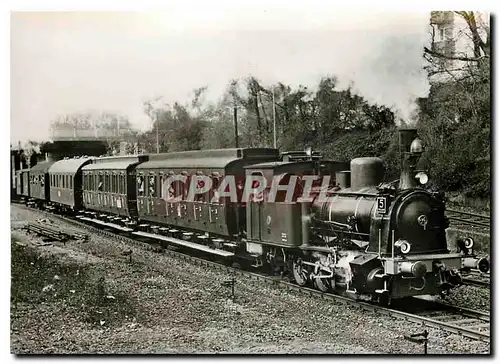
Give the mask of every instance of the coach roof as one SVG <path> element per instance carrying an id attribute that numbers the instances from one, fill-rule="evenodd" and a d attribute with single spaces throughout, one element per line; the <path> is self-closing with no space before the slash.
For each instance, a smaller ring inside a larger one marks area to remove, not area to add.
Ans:
<path id="1" fill-rule="evenodd" d="M 125 170 L 131 166 L 144 161 L 148 160 L 149 155 L 128 155 L 130 156 L 125 156 L 103 157 L 94 159 L 91 164 L 86 165 L 82 169 L 83 171 L 98 170 Z"/>
<path id="2" fill-rule="evenodd" d="M 55 162 L 56 161 L 46 161 L 38 163 L 36 165 L 31 168 L 31 172 L 46 173 L 47 173 L 49 169 Z"/>
<path id="3" fill-rule="evenodd" d="M 80 168 L 86 164 L 91 162 L 93 159 L 93 157 L 83 157 L 81 158 L 64 159 L 56 162 L 50 167 L 48 172 L 51 174 L 60 173 L 76 174 Z"/>
<path id="4" fill-rule="evenodd" d="M 246 149 L 240 148 L 232 148 L 230 149 L 223 149 L 203 150 L 155 154 L 150 155 L 148 162 L 143 163 L 137 167 L 137 170 L 150 169 L 184 168 L 185 169 L 224 169 L 232 162 L 243 159 L 261 161 L 279 158 L 279 154 L 277 149 L 267 148 L 250 148 Z"/>

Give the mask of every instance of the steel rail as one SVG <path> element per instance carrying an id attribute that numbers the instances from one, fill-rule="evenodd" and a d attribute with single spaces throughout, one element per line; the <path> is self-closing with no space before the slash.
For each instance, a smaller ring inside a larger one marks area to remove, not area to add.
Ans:
<path id="1" fill-rule="evenodd" d="M 423 316 L 391 308 L 379 306 L 368 302 L 359 301 L 352 298 L 324 292 L 311 288 L 284 281 L 280 278 L 247 271 L 231 267 L 215 262 L 168 249 L 160 248 L 160 243 L 156 246 L 149 243 L 144 242 L 90 225 L 64 216 L 30 207 L 19 205 L 23 208 L 39 212 L 44 213 L 48 216 L 59 219 L 101 235 L 126 243 L 144 248 L 147 250 L 160 251 L 171 257 L 178 258 L 196 265 L 214 268 L 223 272 L 232 274 L 268 283 L 307 295 L 306 296 L 320 298 L 329 301 L 341 303 L 353 307 L 376 313 L 380 313 L 390 317 L 393 317 L 424 325 L 430 327 L 447 331 L 473 339 L 484 341 L 489 341 L 490 337 L 490 332 L 482 332 L 457 325 L 452 322 L 440 321 L 427 316 Z M 484 312 L 476 314 L 480 317 L 474 317 L 471 313 L 475 310 L 447 305 L 441 305 L 450 310 L 454 310 L 459 314 L 466 317 L 473 317 L 485 322 L 489 323 L 489 314 Z"/>
<path id="2" fill-rule="evenodd" d="M 466 285 L 484 288 L 484 287 L 489 288 L 490 286 L 490 282 L 488 281 L 484 281 L 478 280 L 471 278 L 464 277 L 463 279 L 462 277 L 462 282 Z"/>
<path id="3" fill-rule="evenodd" d="M 466 224 L 473 225 L 473 226 L 490 227 L 491 218 L 490 216 L 472 213 L 456 210 L 450 209 L 446 209 L 447 217 L 451 220 Z"/>

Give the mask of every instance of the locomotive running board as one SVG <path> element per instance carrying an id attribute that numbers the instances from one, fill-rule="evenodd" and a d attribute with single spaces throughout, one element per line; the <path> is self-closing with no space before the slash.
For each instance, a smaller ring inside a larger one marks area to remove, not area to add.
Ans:
<path id="1" fill-rule="evenodd" d="M 209 248 L 203 245 L 174 238 L 170 237 L 167 237 L 155 234 L 139 231 L 131 233 L 133 234 L 141 236 L 148 238 L 160 240 L 171 243 L 188 247 L 194 249 L 203 251 L 221 256 L 227 257 L 234 256 L 234 253 L 218 249 Z"/>
<path id="2" fill-rule="evenodd" d="M 83 220 L 95 223 L 106 226 L 116 229 L 126 232 L 131 232 L 134 230 L 133 229 L 121 226 L 113 223 L 109 223 L 99 220 L 86 217 L 80 217 L 81 220 Z"/>

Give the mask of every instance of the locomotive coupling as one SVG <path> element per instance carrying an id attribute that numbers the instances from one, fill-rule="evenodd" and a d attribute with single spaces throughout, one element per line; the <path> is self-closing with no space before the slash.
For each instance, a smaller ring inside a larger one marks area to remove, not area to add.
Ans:
<path id="1" fill-rule="evenodd" d="M 481 272 L 483 273 L 487 273 L 490 269 L 490 265 L 489 261 L 485 258 L 476 258 L 468 257 L 462 259 L 462 267 L 466 269 L 477 269 Z"/>
<path id="2" fill-rule="evenodd" d="M 400 263 L 400 269 L 401 273 L 405 274 L 409 274 L 417 278 L 423 277 L 427 272 L 427 267 L 423 262 L 419 261 L 415 262 L 404 262 Z"/>

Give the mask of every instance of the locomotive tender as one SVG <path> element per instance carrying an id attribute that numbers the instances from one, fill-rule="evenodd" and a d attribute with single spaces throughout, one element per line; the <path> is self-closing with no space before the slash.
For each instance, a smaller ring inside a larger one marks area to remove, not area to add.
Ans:
<path id="1" fill-rule="evenodd" d="M 266 148 L 232 149 L 96 158 L 84 157 L 60 160 L 40 167 L 46 178 L 38 177 L 36 183 L 50 183 L 39 188 L 32 184 L 30 191 L 51 191 L 29 197 L 45 204 L 48 208 L 75 215 L 79 218 L 165 244 L 196 250 L 242 265 L 271 269 L 276 274 L 288 274 L 300 285 L 311 284 L 323 291 L 330 290 L 383 301 L 410 296 L 428 294 L 441 294 L 462 283 L 460 272 L 476 268 L 489 271 L 489 261 L 476 258 L 471 238 L 448 241 L 446 234 L 447 222 L 443 195 L 426 189 L 427 175 L 414 169 L 424 149 L 415 129 L 400 129 L 401 176 L 397 181 L 383 182 L 383 162 L 378 158 L 355 158 L 349 164 L 323 160 L 317 154 L 291 152 L 280 155 L 276 149 Z"/>

